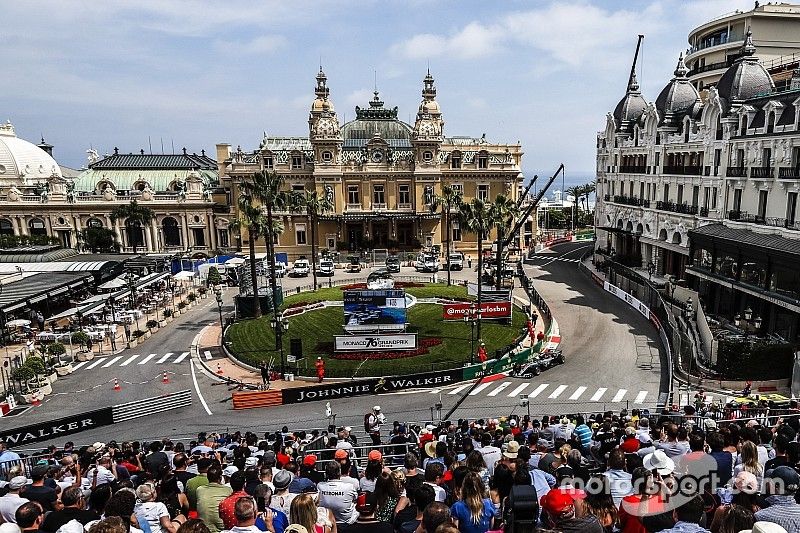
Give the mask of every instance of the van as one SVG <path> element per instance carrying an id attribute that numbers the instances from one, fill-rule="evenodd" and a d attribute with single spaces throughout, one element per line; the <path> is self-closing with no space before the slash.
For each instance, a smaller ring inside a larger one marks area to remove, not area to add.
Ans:
<path id="1" fill-rule="evenodd" d="M 310 271 L 309 260 L 302 258 L 295 261 L 292 270 L 290 274 L 291 277 L 305 277 L 309 275 Z"/>
<path id="2" fill-rule="evenodd" d="M 328 259 L 322 259 L 319 264 L 318 269 L 318 275 L 323 276 L 333 276 L 335 272 L 335 266 L 332 260 Z"/>
<path id="3" fill-rule="evenodd" d="M 418 254 L 414 264 L 415 270 L 418 272 L 438 272 L 440 265 L 438 259 L 435 255 L 426 253 Z"/>
<path id="4" fill-rule="evenodd" d="M 445 265 L 447 270 L 463 270 L 464 262 L 464 256 L 462 252 L 451 252 L 448 257 Z"/>

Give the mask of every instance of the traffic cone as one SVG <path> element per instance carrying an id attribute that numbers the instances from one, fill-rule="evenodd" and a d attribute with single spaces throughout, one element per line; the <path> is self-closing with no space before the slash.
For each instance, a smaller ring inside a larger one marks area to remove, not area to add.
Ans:
<path id="1" fill-rule="evenodd" d="M 113 390 L 117 391 L 121 391 L 121 387 L 117 378 L 114 378 L 114 383 Z"/>
<path id="2" fill-rule="evenodd" d="M 164 371 L 163 374 L 162 378 L 162 382 L 163 384 L 167 384 L 170 382 L 169 379 L 167 371 Z"/>
<path id="3" fill-rule="evenodd" d="M 217 365 L 217 369 L 216 373 L 219 375 L 223 375 L 223 371 L 222 371 L 220 363 L 218 361 Z"/>

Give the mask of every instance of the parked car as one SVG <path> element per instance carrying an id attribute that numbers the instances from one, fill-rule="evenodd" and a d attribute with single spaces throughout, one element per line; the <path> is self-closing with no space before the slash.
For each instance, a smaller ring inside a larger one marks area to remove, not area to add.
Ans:
<path id="1" fill-rule="evenodd" d="M 414 264 L 416 272 L 436 272 L 440 269 L 440 265 L 438 259 L 435 255 L 431 254 L 423 253 L 419 253 Z"/>
<path id="2" fill-rule="evenodd" d="M 400 273 L 400 261 L 399 257 L 395 255 L 392 255 L 387 258 L 385 263 L 387 271 L 391 273 Z"/>
<path id="3" fill-rule="evenodd" d="M 335 266 L 332 260 L 326 259 L 322 259 L 318 266 L 318 275 L 323 276 L 333 276 L 335 272 Z"/>
<path id="4" fill-rule="evenodd" d="M 464 262 L 464 254 L 461 252 L 451 252 L 448 257 L 446 261 L 445 266 L 447 270 L 463 270 Z"/>
<path id="5" fill-rule="evenodd" d="M 291 272 L 289 275 L 292 277 L 304 277 L 308 276 L 310 272 L 310 267 L 309 262 L 306 258 L 302 258 L 295 261 Z"/>
<path id="6" fill-rule="evenodd" d="M 360 258 L 356 256 L 349 256 L 348 259 L 348 263 L 345 269 L 347 273 L 348 272 L 353 273 L 361 272 L 362 268 Z"/>

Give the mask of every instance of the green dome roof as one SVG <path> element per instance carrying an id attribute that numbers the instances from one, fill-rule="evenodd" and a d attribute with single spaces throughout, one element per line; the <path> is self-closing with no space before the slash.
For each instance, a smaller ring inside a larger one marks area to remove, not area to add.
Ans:
<path id="1" fill-rule="evenodd" d="M 411 146 L 410 142 L 413 128 L 408 124 L 397 119 L 398 111 L 397 107 L 389 109 L 384 107 L 384 102 L 379 99 L 378 92 L 375 90 L 374 97 L 369 103 L 369 108 L 356 107 L 356 119 L 346 123 L 340 128 L 345 147 L 361 147 L 378 132 L 385 141 L 396 147 L 403 146 Z"/>

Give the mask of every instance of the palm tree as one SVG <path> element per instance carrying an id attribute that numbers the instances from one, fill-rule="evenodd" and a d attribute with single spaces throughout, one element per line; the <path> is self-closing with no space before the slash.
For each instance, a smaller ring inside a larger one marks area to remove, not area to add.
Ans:
<path id="1" fill-rule="evenodd" d="M 478 247 L 478 254 L 477 297 L 477 307 L 480 312 L 482 300 L 483 246 L 483 240 L 491 228 L 492 224 L 491 218 L 488 206 L 485 202 L 478 198 L 473 198 L 470 203 L 460 203 L 458 218 L 464 229 L 469 232 L 476 234 Z M 477 323 L 477 337 L 480 342 L 481 334 L 481 322 L 479 313 Z"/>
<path id="2" fill-rule="evenodd" d="M 266 223 L 263 235 L 267 237 L 266 244 L 270 272 L 269 276 L 272 301 L 272 308 L 273 314 L 277 313 L 277 283 L 275 277 L 275 261 L 274 240 L 283 230 L 282 224 L 276 224 L 273 215 L 273 210 L 296 210 L 299 206 L 299 196 L 295 193 L 283 190 L 284 178 L 273 171 L 263 170 L 253 174 L 250 181 L 243 181 L 240 185 L 240 190 L 266 208 Z"/>
<path id="3" fill-rule="evenodd" d="M 240 233 L 243 229 L 247 229 L 248 235 L 249 256 L 250 262 L 250 274 L 254 300 L 254 318 L 259 318 L 262 316 L 260 304 L 258 296 L 258 285 L 255 252 L 255 244 L 258 237 L 266 234 L 267 222 L 265 217 L 261 208 L 253 205 L 253 199 L 249 194 L 243 193 L 238 197 L 239 218 L 231 223 L 231 229 Z"/>
<path id="4" fill-rule="evenodd" d="M 589 212 L 588 205 L 588 200 L 590 195 L 596 191 L 596 182 L 593 181 L 583 185 L 582 188 L 583 195 L 585 202 L 585 207 L 584 211 L 587 213 Z"/>
<path id="5" fill-rule="evenodd" d="M 309 222 L 311 226 L 312 269 L 313 281 L 313 286 L 316 291 L 317 285 L 317 272 L 316 268 L 317 258 L 317 237 L 316 232 L 319 214 L 320 215 L 335 208 L 332 203 L 324 194 L 320 194 L 315 190 L 307 191 L 300 201 L 304 207 L 309 218 Z"/>
<path id="6" fill-rule="evenodd" d="M 141 227 L 150 223 L 155 217 L 154 211 L 148 207 L 137 204 L 139 203 L 134 199 L 128 204 L 119 205 L 112 210 L 110 214 L 111 220 L 115 222 L 120 219 L 124 219 L 129 241 L 133 247 L 133 254 L 137 253 L 138 240 L 142 237 L 141 232 Z M 135 235 L 134 230 L 138 230 Z"/>
<path id="7" fill-rule="evenodd" d="M 451 209 L 460 206 L 462 202 L 462 195 L 461 190 L 455 188 L 450 185 L 442 185 L 442 195 L 435 195 L 430 206 L 431 211 L 435 211 L 440 205 L 442 208 L 447 235 L 445 240 L 446 248 L 446 258 L 448 263 L 447 276 L 447 284 L 451 286 L 451 270 L 449 262 L 451 248 L 452 228 L 452 218 Z"/>
<path id="8" fill-rule="evenodd" d="M 506 236 L 506 230 L 512 227 L 519 212 L 515 201 L 501 194 L 496 197 L 492 202 L 488 204 L 488 208 L 490 223 L 496 227 L 497 241 L 495 285 L 497 291 L 501 289 L 502 276 L 503 242 Z"/>

